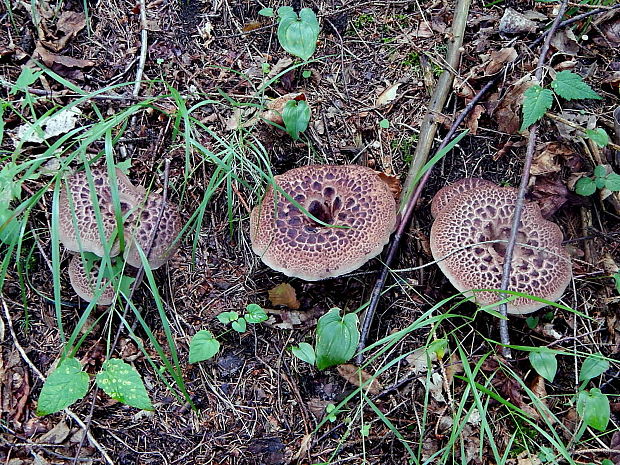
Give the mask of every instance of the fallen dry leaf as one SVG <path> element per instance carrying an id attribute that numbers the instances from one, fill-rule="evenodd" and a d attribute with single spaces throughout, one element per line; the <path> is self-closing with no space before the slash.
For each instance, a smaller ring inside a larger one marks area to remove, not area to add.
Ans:
<path id="1" fill-rule="evenodd" d="M 368 390 L 371 394 L 376 395 L 384 389 L 377 379 L 372 379 L 372 376 L 365 371 L 352 364 L 343 364 L 337 366 L 338 373 L 348 382 L 358 387 L 368 382 L 364 388 Z"/>
<path id="2" fill-rule="evenodd" d="M 560 143 L 554 142 L 548 142 L 550 143 L 539 144 L 536 148 L 536 152 L 534 155 L 530 172 L 531 175 L 535 176 L 559 172 L 561 167 L 557 159 L 559 155 L 567 155 L 573 152 L 570 148 Z"/>
<path id="3" fill-rule="evenodd" d="M 375 105 L 376 108 L 389 104 L 397 98 L 398 89 L 401 83 L 396 83 L 389 86 L 380 93 L 376 100 Z"/>
<path id="4" fill-rule="evenodd" d="M 297 298 L 295 289 L 291 285 L 287 283 L 281 283 L 268 291 L 269 301 L 275 306 L 285 306 L 292 309 L 296 310 L 300 308 L 300 303 Z"/>
<path id="5" fill-rule="evenodd" d="M 480 105 L 475 105 L 474 107 L 468 116 L 465 121 L 466 126 L 469 128 L 471 135 L 476 135 L 478 127 L 480 117 L 485 111 L 484 106 Z"/>
<path id="6" fill-rule="evenodd" d="M 389 189 L 396 200 L 400 199 L 400 194 L 402 190 L 402 186 L 399 177 L 394 175 L 389 175 L 383 172 L 377 172 L 378 176 L 387 184 Z"/>
<path id="7" fill-rule="evenodd" d="M 535 181 L 534 186 L 531 191 L 532 197 L 535 199 L 541 210 L 541 213 L 544 218 L 548 218 L 556 212 L 567 202 L 569 193 L 565 183 L 556 177 L 542 176 L 538 176 Z"/>
<path id="8" fill-rule="evenodd" d="M 428 388 L 431 395 L 435 401 L 445 403 L 445 398 L 443 394 L 443 380 L 442 376 L 438 373 L 432 373 L 430 377 L 430 380 L 426 378 L 428 377 L 418 378 L 418 381 L 426 388 Z"/>
<path id="9" fill-rule="evenodd" d="M 39 43 L 35 50 L 34 56 L 38 56 L 46 66 L 51 67 L 56 64 L 64 66 L 68 68 L 84 68 L 93 66 L 96 62 L 89 60 L 79 59 L 67 56 L 54 54 L 50 52 L 41 45 Z"/>
<path id="10" fill-rule="evenodd" d="M 558 30 L 551 38 L 551 44 L 557 51 L 566 55 L 574 56 L 579 55 L 580 47 L 574 34 L 571 29 L 566 28 Z"/>
<path id="11" fill-rule="evenodd" d="M 427 353 L 426 347 L 420 347 L 411 354 L 406 357 L 406 360 L 410 365 L 414 373 L 417 374 L 422 373 L 428 370 L 428 363 L 430 360 L 431 363 L 437 360 L 437 355 L 435 351 L 428 354 Z"/>
<path id="12" fill-rule="evenodd" d="M 292 92 L 294 93 L 289 93 L 272 100 L 266 104 L 267 110 L 263 112 L 262 116 L 264 119 L 279 125 L 284 125 L 284 122 L 282 118 L 282 113 L 286 104 L 292 100 L 300 101 L 302 100 L 306 100 L 305 94 L 300 92 Z"/>
<path id="13" fill-rule="evenodd" d="M 519 130 L 521 122 L 520 121 L 521 109 L 523 98 L 523 94 L 528 88 L 536 83 L 535 78 L 530 75 L 526 75 L 511 85 L 503 98 L 498 103 L 496 107 L 490 114 L 498 124 L 498 130 L 510 134 L 516 134 Z"/>
<path id="14" fill-rule="evenodd" d="M 513 46 L 500 49 L 499 51 L 492 51 L 490 54 L 490 58 L 485 68 L 484 73 L 485 76 L 489 76 L 493 75 L 502 70 L 505 64 L 514 62 L 518 55 L 516 50 Z"/>
<path id="15" fill-rule="evenodd" d="M 71 430 L 65 421 L 63 419 L 50 430 L 44 434 L 39 438 L 39 442 L 42 443 L 59 444 L 63 443 L 70 434 Z"/>
<path id="16" fill-rule="evenodd" d="M 18 127 L 16 131 L 16 143 L 21 143 L 25 142 L 38 143 L 58 135 L 64 134 L 75 128 L 78 119 L 82 113 L 80 109 L 76 107 L 61 110 L 50 116 L 41 120 L 38 126 L 39 131 L 35 130 L 32 124 L 27 123 Z"/>
<path id="17" fill-rule="evenodd" d="M 281 310 L 265 308 L 266 313 L 270 315 L 269 319 L 263 323 L 267 326 L 279 329 L 299 329 L 313 326 L 316 322 L 316 316 L 314 311 Z"/>

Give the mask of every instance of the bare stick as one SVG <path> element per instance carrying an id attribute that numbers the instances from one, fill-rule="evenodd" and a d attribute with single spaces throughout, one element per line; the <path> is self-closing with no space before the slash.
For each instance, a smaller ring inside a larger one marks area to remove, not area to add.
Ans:
<path id="1" fill-rule="evenodd" d="M 147 55 L 148 43 L 148 35 L 147 26 L 148 28 L 146 13 L 146 4 L 145 0 L 139 0 L 140 8 L 141 32 L 141 47 L 139 61 L 136 76 L 136 80 L 132 96 L 137 97 L 139 93 Z"/>
<path id="2" fill-rule="evenodd" d="M 518 231 L 520 227 L 521 217 L 524 204 L 525 195 L 529 181 L 530 170 L 535 149 L 538 128 L 538 124 L 536 123 L 530 127 L 530 131 L 522 175 L 517 197 L 511 230 L 505 253 L 500 290 L 505 291 L 509 286 L 512 261 Z M 568 0 L 562 0 L 558 13 L 546 37 L 540 53 L 535 76 L 539 82 L 542 82 L 543 72 L 543 68 L 550 45 L 551 40 L 560 23 L 565 11 L 567 7 Z M 503 317 L 499 323 L 500 336 L 503 347 L 502 352 L 505 358 L 511 358 L 511 352 L 509 346 L 510 342 L 507 315 L 507 303 L 502 303 L 499 308 L 500 312 Z M 506 298 L 507 294 L 502 294 L 502 298 Z"/>
<path id="3" fill-rule="evenodd" d="M 10 313 L 5 300 L 0 292 L 0 298 L 9 330 L 13 339 L 13 342 L 21 357 L 35 375 L 43 382 L 45 381 L 45 377 L 29 358 L 20 343 L 14 330 Z M 64 412 L 70 417 L 87 433 L 82 438 L 83 442 L 86 437 L 89 441 L 100 453 L 107 464 L 114 465 L 114 462 L 107 453 L 104 447 L 97 441 L 84 423 L 73 411 L 65 407 Z"/>
<path id="4" fill-rule="evenodd" d="M 450 69 L 446 69 L 439 79 L 438 84 L 429 105 L 429 109 L 420 127 L 420 137 L 408 175 L 404 185 L 401 203 L 401 213 L 396 232 L 390 244 L 381 274 L 373 289 L 369 305 L 364 314 L 360 340 L 356 362 L 361 365 L 363 358 L 362 353 L 378 302 L 389 271 L 389 267 L 393 260 L 416 203 L 420 196 L 421 188 L 428 178 L 429 169 L 413 193 L 415 178 L 428 159 L 438 124 L 434 115 L 441 112 L 453 83 L 454 76 L 452 71 L 458 67 L 463 39 L 471 0 L 460 0 L 456 8 L 452 29 L 453 38 L 448 53 L 447 62 Z M 463 112 L 453 126 L 440 149 L 448 143 L 451 136 L 467 114 Z M 468 113 L 482 95 L 480 95 L 467 106 Z M 488 90 L 488 84 L 484 88 Z"/>

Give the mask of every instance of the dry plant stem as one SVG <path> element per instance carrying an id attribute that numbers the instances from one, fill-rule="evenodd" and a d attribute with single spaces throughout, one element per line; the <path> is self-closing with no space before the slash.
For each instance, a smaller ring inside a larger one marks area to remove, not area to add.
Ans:
<path id="1" fill-rule="evenodd" d="M 147 245 L 145 254 L 148 262 L 152 249 L 152 246 L 163 215 L 167 200 L 168 187 L 169 181 L 170 159 L 166 159 L 164 171 L 164 184 L 162 196 L 162 201 L 155 226 L 151 232 Z M 144 276 L 144 267 L 141 265 L 137 272 L 136 277 L 133 283 L 122 314 L 121 321 L 125 321 L 130 307 L 129 304 L 137 288 L 141 283 Z M 86 431 L 88 432 L 91 424 L 99 388 L 95 385 L 89 410 L 88 418 L 86 424 Z M 113 342 L 110 347 L 109 354 L 113 353 L 119 341 L 123 326 L 121 322 L 117 328 Z M 84 436 L 79 444 L 72 463 L 76 464 L 82 447 L 84 442 Z"/>
<path id="2" fill-rule="evenodd" d="M 401 201 L 401 213 L 400 218 L 397 222 L 396 231 L 390 243 L 380 276 L 373 287 L 369 304 L 364 314 L 356 362 L 359 366 L 363 361 L 363 350 L 379 299 L 389 271 L 389 267 L 394 259 L 405 229 L 408 224 L 422 189 L 430 173 L 429 169 L 413 193 L 414 181 L 416 176 L 426 162 L 432 146 L 438 123 L 434 115 L 441 112 L 452 87 L 454 76 L 450 70 L 446 69 L 440 77 L 429 106 L 429 109 L 420 127 L 420 139 L 407 178 L 404 183 Z M 449 68 L 453 70 L 458 68 L 465 29 L 470 6 L 472 0 L 459 0 L 455 10 L 454 21 L 452 27 L 453 39 L 449 47 L 447 61 Z M 491 88 L 490 82 L 469 104 L 454 123 L 439 149 L 443 148 L 450 140 L 460 124 L 486 91 Z"/>
<path id="3" fill-rule="evenodd" d="M 529 177 L 535 148 L 538 129 L 538 124 L 534 123 L 530 128 L 527 148 L 522 175 L 517 197 L 511 230 L 505 253 L 500 290 L 505 291 L 509 286 L 512 261 L 517 235 L 520 225 L 524 202 L 525 195 L 529 181 Z M 567 7 L 568 0 L 562 0 L 558 13 L 554 21 L 545 38 L 539 57 L 535 76 L 540 83 L 542 81 L 543 73 L 543 68 L 550 45 L 551 40 L 560 23 L 565 11 Z M 503 319 L 499 321 L 500 337 L 503 346 L 502 353 L 505 358 L 511 358 L 510 344 L 507 315 L 507 303 L 502 303 L 499 309 Z M 502 294 L 502 298 L 508 297 L 506 294 Z"/>
<path id="4" fill-rule="evenodd" d="M 45 377 L 41 372 L 28 357 L 25 351 L 19 342 L 13 326 L 10 313 L 4 297 L 0 293 L 0 300 L 1 300 L 4 313 L 14 345 L 20 354 L 20 356 L 42 383 L 45 382 Z M 64 412 L 87 433 L 82 437 L 82 443 L 87 437 L 91 445 L 96 448 L 102 456 L 107 464 L 114 465 L 114 462 L 107 453 L 103 446 L 96 440 L 90 432 L 88 426 L 71 410 L 65 407 Z"/>
<path id="5" fill-rule="evenodd" d="M 579 125 L 575 123 L 560 116 L 550 112 L 546 112 L 545 115 L 551 119 L 555 120 L 565 125 L 578 130 L 585 134 L 586 129 Z M 607 146 L 615 150 L 620 150 L 620 146 L 612 142 L 608 142 Z"/>
<path id="6" fill-rule="evenodd" d="M 136 80 L 132 96 L 137 97 L 140 90 L 141 82 L 144 71 L 147 53 L 148 43 L 148 38 L 146 10 L 146 4 L 145 0 L 139 0 L 140 8 L 141 32 L 141 47 L 139 61 L 136 76 Z"/>

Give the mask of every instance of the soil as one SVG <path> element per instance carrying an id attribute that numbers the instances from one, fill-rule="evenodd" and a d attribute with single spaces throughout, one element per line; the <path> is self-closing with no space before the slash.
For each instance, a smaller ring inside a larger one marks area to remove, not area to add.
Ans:
<path id="1" fill-rule="evenodd" d="M 263 66 L 275 70 L 292 57 L 278 44 L 276 19 L 259 15 L 264 2 L 236 0 L 147 1 L 148 51 L 138 98 L 131 97 L 142 43 L 139 2 L 39 2 L 40 22 L 34 22 L 29 3 L 7 0 L 0 10 L 1 97 L 14 106 L 4 112 L 3 164 L 14 153 L 17 127 L 26 119 L 75 101 L 78 97 L 47 75 L 29 85 L 37 98 L 31 109 L 6 83 L 15 83 L 23 68 L 41 64 L 88 93 L 103 89 L 107 96 L 82 104 L 83 124 L 96 119 L 93 107 L 106 117 L 143 103 L 125 127 L 114 127 L 116 163 L 131 160 L 130 178 L 161 192 L 165 187 L 187 221 L 200 206 L 215 168 L 196 148 L 187 154 L 176 116 L 182 113 L 170 89 L 184 97 L 187 107 L 212 98 L 213 102 L 194 109 L 194 139 L 207 150 L 223 155 L 214 133 L 239 150 L 235 164 L 244 181 L 218 187 L 208 205 L 198 234 L 188 232 L 172 261 L 154 272 L 192 405 L 155 374 L 162 361 L 131 311 L 126 316 L 154 364 L 146 358 L 125 329 L 113 354 L 131 364 L 141 375 L 154 406 L 152 413 L 124 405 L 93 389 L 70 407 L 115 464 L 161 464 L 408 463 L 410 447 L 424 463 L 445 447 L 453 431 L 452 417 L 471 386 L 463 380 L 461 356 L 478 369 L 477 381 L 498 394 L 485 402 L 484 421 L 462 422 L 461 440 L 445 460 L 462 463 L 494 463 L 487 435 L 491 432 L 507 463 L 534 464 L 546 442 L 508 414 L 499 397 L 528 412 L 532 409 L 526 385 L 547 402 L 560 436 L 568 445 L 579 424 L 573 400 L 579 381 L 576 357 L 560 357 L 556 379 L 547 383 L 533 371 L 526 352 L 516 350 L 512 361 L 503 360 L 498 344 L 497 319 L 466 304 L 453 310 L 456 316 L 416 330 L 364 367 L 366 373 L 377 374 L 382 388 L 362 403 L 359 394 L 327 422 L 327 405 L 336 405 L 357 388 L 336 368 L 320 371 L 291 355 L 290 346 L 313 341 L 317 319 L 334 306 L 352 312 L 367 302 L 382 263 L 376 258 L 349 275 L 315 283 L 293 279 L 267 268 L 250 250 L 248 210 L 259 201 L 266 185 L 242 164 L 261 146 L 274 175 L 308 163 L 362 164 L 405 180 L 416 145 L 420 126 L 443 63 L 455 3 L 443 1 L 291 1 L 292 8 L 311 7 L 322 25 L 314 61 L 285 73 L 265 90 L 265 99 L 302 91 L 313 112 L 309 127 L 300 141 L 255 118 L 256 89 L 264 80 Z M 474 94 L 498 72 L 502 77 L 466 124 L 471 133 L 433 169 L 400 250 L 389 279 L 369 336 L 369 343 L 398 332 L 455 291 L 436 266 L 419 267 L 429 263 L 430 199 L 441 187 L 465 176 L 482 177 L 503 185 L 519 186 L 528 135 L 519 133 L 518 81 L 534 70 L 540 49 L 527 47 L 554 19 L 555 3 L 511 2 L 474 2 L 470 11 L 458 81 L 439 120 L 439 139 Z M 532 315 L 537 319 L 510 318 L 511 343 L 519 346 L 550 347 L 573 354 L 600 353 L 613 360 L 620 359 L 618 306 L 620 290 L 612 277 L 620 259 L 620 210 L 612 197 L 575 195 L 574 181 L 601 163 L 620 173 L 620 156 L 610 148 L 600 148 L 550 118 L 542 119 L 528 199 L 539 202 L 546 216 L 561 227 L 573 264 L 574 280 L 561 302 L 579 314 L 549 307 Z M 81 426 L 63 412 L 39 418 L 34 414 L 42 383 L 34 369 L 48 375 L 64 348 L 55 313 L 50 233 L 53 186 L 42 176 L 23 183 L 24 196 L 46 190 L 29 217 L 21 258 L 10 265 L 1 292 L 12 324 L 3 312 L 0 328 L 0 456 L 4 464 L 49 463 L 105 463 L 102 451 L 83 439 Z M 569 69 L 583 76 L 602 100 L 556 101 L 552 113 L 586 116 L 614 139 L 613 111 L 619 106 L 620 10 L 608 10 L 573 24 L 572 35 L 562 28 L 551 48 L 545 73 Z M 576 463 L 619 461 L 618 398 L 611 397 L 611 421 L 605 435 L 590 429 L 570 449 Z M 106 316 L 88 333 L 76 356 L 92 377 L 100 370 L 120 315 L 100 308 L 92 316 Z M 222 311 L 241 311 L 252 302 L 266 308 L 271 319 L 239 335 L 215 318 Z M 142 284 L 132 298 L 159 343 L 166 348 L 166 326 L 147 286 Z M 412 358 L 403 358 L 386 369 L 390 361 L 445 336 L 449 351 L 428 371 L 416 372 Z M 218 335 L 222 350 L 210 361 L 188 364 L 190 337 L 203 328 Z M 70 335 L 85 307 L 61 274 L 62 322 Z M 508 7 L 536 19 L 533 32 L 499 33 L 500 20 Z M 272 305 L 267 292 L 283 282 L 294 286 L 300 310 Z M 618 362 L 590 385 L 613 395 L 620 389 Z M 88 25 L 66 35 L 57 23 L 64 12 L 87 13 Z M 45 151 L 45 144 L 29 143 L 16 155 L 23 162 Z M 511 47 L 523 58 L 520 62 L 502 61 L 498 51 Z M 89 144 L 88 156 L 98 156 L 105 148 L 103 136 Z M 437 374 L 442 398 L 429 394 L 430 381 Z M 170 160 L 169 183 L 164 186 L 165 159 Z M 359 407 L 370 430 L 362 435 Z M 570 6 L 570 17 L 591 10 Z M 392 99 L 383 92 L 399 82 Z M 62 252 L 62 267 L 68 265 L 69 254 Z M 547 429 L 544 418 L 534 420 Z"/>

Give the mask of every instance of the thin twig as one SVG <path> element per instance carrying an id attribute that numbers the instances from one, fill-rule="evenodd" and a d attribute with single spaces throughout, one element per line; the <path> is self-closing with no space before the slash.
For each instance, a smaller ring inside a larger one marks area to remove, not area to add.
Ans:
<path id="1" fill-rule="evenodd" d="M 41 382 L 45 382 L 45 377 L 29 358 L 20 343 L 14 330 L 10 313 L 5 300 L 0 292 L 0 300 L 1 300 L 4 313 L 10 333 L 13 339 L 13 344 L 18 351 L 21 357 L 35 375 L 39 378 Z M 107 453 L 103 446 L 97 441 L 84 423 L 73 411 L 65 407 L 64 412 L 70 417 L 84 430 L 86 434 L 82 436 L 82 443 L 87 438 L 92 446 L 96 448 L 108 464 L 114 465 L 114 462 Z"/>
<path id="2" fill-rule="evenodd" d="M 414 191 L 414 179 L 427 160 L 437 128 L 436 114 L 442 111 L 449 92 L 452 87 L 454 76 L 450 70 L 458 68 L 461 53 L 461 49 L 471 0 L 460 0 L 456 8 L 453 26 L 453 38 L 448 53 L 447 61 L 448 67 L 440 77 L 429 106 L 429 109 L 420 127 L 420 137 L 414 158 L 404 185 L 401 203 L 401 213 L 395 234 L 391 241 L 381 274 L 373 289 L 369 305 L 364 314 L 356 363 L 361 364 L 363 360 L 362 353 L 380 296 L 388 274 L 390 265 L 394 259 L 403 235 L 424 185 L 429 176 L 429 169 Z M 447 144 L 458 126 L 482 95 L 478 94 L 461 114 L 444 140 L 440 149 Z M 486 92 L 490 87 L 488 83 L 484 88 Z"/>
<path id="3" fill-rule="evenodd" d="M 530 171 L 534 154 L 538 129 L 538 124 L 536 123 L 530 127 L 530 131 L 522 175 L 517 197 L 511 230 L 505 253 L 500 290 L 508 290 L 509 285 L 513 254 L 516 242 L 517 234 L 520 226 L 522 211 L 524 206 L 525 194 L 528 186 Z M 551 40 L 561 21 L 567 6 L 568 0 L 562 0 L 558 13 L 554 21 L 545 38 L 539 57 L 535 76 L 538 82 L 542 82 L 543 73 L 543 69 L 549 49 Z M 499 326 L 501 342 L 503 346 L 502 351 L 505 358 L 511 358 L 510 343 L 507 314 L 507 304 L 503 302 L 500 306 L 500 312 L 503 317 L 499 322 Z M 507 295 L 502 293 L 501 297 L 506 299 Z"/>
<path id="4" fill-rule="evenodd" d="M 141 31 L 141 47 L 139 61 L 136 76 L 136 80 L 132 96 L 137 97 L 139 93 L 142 79 L 144 71 L 148 47 L 148 27 L 146 13 L 146 4 L 145 0 L 139 0 L 140 9 Z"/>

